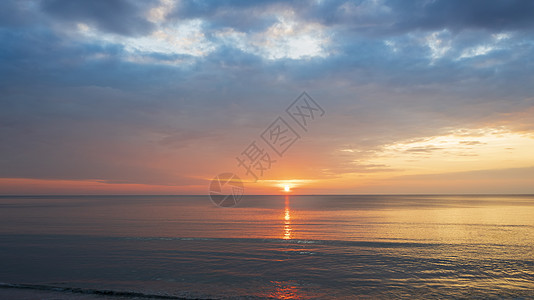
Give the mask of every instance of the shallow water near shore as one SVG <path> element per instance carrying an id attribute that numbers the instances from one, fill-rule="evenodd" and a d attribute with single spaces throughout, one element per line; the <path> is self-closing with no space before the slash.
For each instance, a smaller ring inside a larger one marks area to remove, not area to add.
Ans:
<path id="1" fill-rule="evenodd" d="M 361 297 L 366 298 L 426 298 L 431 297 L 530 298 L 534 296 L 534 196 L 475 196 L 469 195 L 419 196 L 285 196 L 244 196 L 237 208 L 217 208 L 204 196 L 56 196 L 0 197 L 0 293 L 5 298 L 25 290 L 59 293 L 65 297 L 85 297 L 138 298 L 142 297 L 223 299 L 243 298 L 325 299 Z"/>

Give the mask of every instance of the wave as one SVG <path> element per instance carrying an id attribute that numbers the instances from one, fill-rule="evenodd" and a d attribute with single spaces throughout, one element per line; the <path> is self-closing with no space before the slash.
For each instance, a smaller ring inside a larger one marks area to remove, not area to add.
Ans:
<path id="1" fill-rule="evenodd" d="M 369 241 L 358 241 L 336 240 L 318 240 L 296 239 L 259 238 L 219 238 L 197 237 L 114 237 L 119 239 L 126 240 L 153 241 L 216 241 L 232 243 L 271 243 L 294 244 L 311 244 L 320 245 L 343 246 L 353 246 L 364 247 L 383 248 L 406 247 L 434 247 L 442 245 L 438 243 L 405 242 L 391 242 Z"/>
<path id="2" fill-rule="evenodd" d="M 260 238 L 224 237 L 176 237 L 154 236 L 109 236 L 87 235 L 57 234 L 3 234 L 2 237 L 6 238 L 10 237 L 15 239 L 22 238 L 31 239 L 35 238 L 44 239 L 74 239 L 82 239 L 126 241 L 206 241 L 232 243 L 243 243 L 258 244 L 269 243 L 292 244 L 308 244 L 334 246 L 346 246 L 367 247 L 382 248 L 411 247 L 431 247 L 442 246 L 442 243 L 436 243 L 420 241 L 407 241 L 403 239 L 400 241 L 391 241 L 395 238 L 387 238 L 387 241 L 373 240 L 355 240 L 315 239 L 294 239 L 272 238 Z"/>
<path id="3" fill-rule="evenodd" d="M 327 239 L 323 240 L 319 239 L 293 239 L 271 238 L 250 238 L 232 237 L 228 238 L 220 237 L 185 237 L 143 236 L 106 236 L 55 234 L 36 235 L 34 234 L 3 234 L 4 238 L 8 237 L 19 238 L 33 238 L 37 237 L 41 238 L 58 239 L 94 239 L 109 240 L 152 241 L 204 241 L 234 243 L 245 243 L 256 244 L 269 243 L 292 244 L 303 244 L 333 246 L 346 246 L 376 248 L 430 248 L 455 245 L 456 246 L 475 246 L 479 245 L 481 246 L 510 247 L 511 245 L 496 243 L 471 243 L 473 242 L 441 243 L 422 239 L 419 241 L 407 241 L 403 239 L 398 239 L 401 241 L 391 241 L 395 238 L 388 238 L 383 241 L 379 239 L 369 240 L 341 240 Z M 515 247 L 532 247 L 529 245 L 512 245 Z"/>
<path id="4" fill-rule="evenodd" d="M 159 299 L 178 299 L 185 300 L 198 299 L 209 300 L 215 298 L 202 298 L 194 297 L 190 298 L 180 297 L 168 295 L 148 294 L 139 292 L 125 291 L 104 290 L 94 289 L 89 289 L 70 287 L 62 287 L 47 285 L 26 284 L 22 284 L 0 283 L 0 288 L 9 289 L 23 289 L 27 290 L 48 291 L 67 293 L 71 293 L 104 296 L 111 297 L 134 298 Z"/>

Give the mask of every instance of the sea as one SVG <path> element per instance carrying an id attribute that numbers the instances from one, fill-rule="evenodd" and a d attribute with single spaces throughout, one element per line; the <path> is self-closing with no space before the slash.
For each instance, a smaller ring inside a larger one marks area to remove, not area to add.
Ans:
<path id="1" fill-rule="evenodd" d="M 0 299 L 430 299 L 534 299 L 534 195 L 285 195 L 257 196 L 245 195 L 235 208 L 216 207 L 206 196 L 0 196 Z"/>

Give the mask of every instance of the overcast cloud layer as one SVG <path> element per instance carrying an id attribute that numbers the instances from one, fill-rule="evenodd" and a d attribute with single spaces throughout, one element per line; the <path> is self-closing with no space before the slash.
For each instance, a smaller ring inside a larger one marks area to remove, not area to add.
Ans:
<path id="1" fill-rule="evenodd" d="M 394 145 L 466 132 L 459 157 L 476 145 L 486 143 L 476 138 L 486 131 L 530 135 L 534 132 L 534 2 L 529 0 L 485 1 L 295 1 L 290 4 L 283 1 L 93 1 L 71 0 L 28 1 L 0 1 L 0 178 L 72 180 L 94 180 L 106 183 L 175 186 L 194 193 L 204 193 L 208 179 L 220 172 L 236 170 L 235 158 L 296 97 L 305 90 L 324 107 L 326 114 L 274 168 L 265 179 L 334 180 L 348 174 L 361 175 L 402 171 L 406 166 L 372 162 L 392 151 L 419 160 L 445 148 L 431 144 L 399 150 Z M 532 164 L 514 165 L 509 168 L 526 167 L 520 172 L 522 178 L 533 176 Z M 357 183 L 343 182 L 342 191 L 358 192 Z"/>

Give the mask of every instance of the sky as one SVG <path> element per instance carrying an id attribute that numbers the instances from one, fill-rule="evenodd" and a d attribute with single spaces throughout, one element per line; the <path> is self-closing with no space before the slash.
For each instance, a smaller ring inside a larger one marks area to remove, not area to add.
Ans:
<path id="1" fill-rule="evenodd" d="M 211 180 L 221 173 L 233 173 L 243 180 L 246 194 L 278 194 L 286 184 L 296 194 L 381 194 L 534 193 L 534 2 L 529 0 L 319 1 L 155 1 L 7 0 L 0 4 L 0 194 L 208 194 Z M 269 144 L 279 116 L 298 138 L 279 156 Z M 302 105 L 302 92 L 313 110 L 304 129 L 286 110 L 295 100 Z M 239 164 L 238 158 L 251 157 L 250 146 L 255 145 L 262 163 Z"/>

